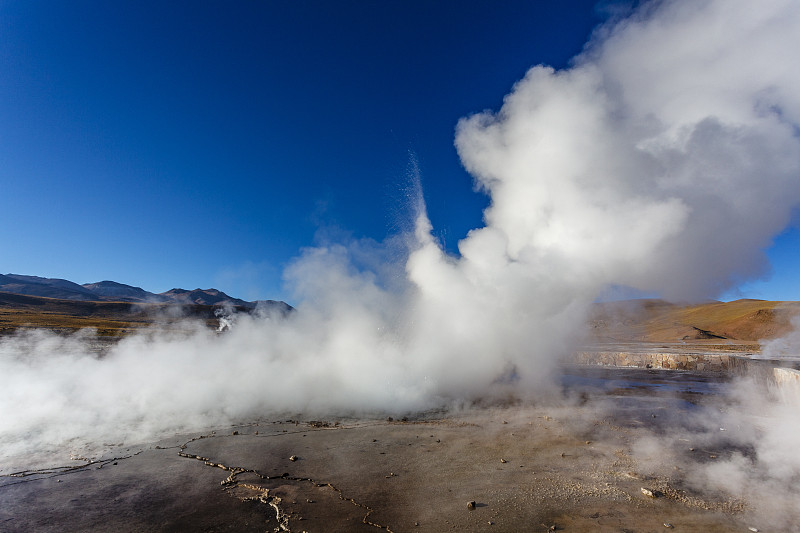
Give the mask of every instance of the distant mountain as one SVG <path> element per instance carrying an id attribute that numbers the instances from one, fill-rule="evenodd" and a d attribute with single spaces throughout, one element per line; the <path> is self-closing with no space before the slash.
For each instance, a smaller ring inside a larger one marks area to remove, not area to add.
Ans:
<path id="1" fill-rule="evenodd" d="M 216 305 L 236 305 L 248 307 L 255 307 L 256 303 L 246 301 L 236 298 L 232 298 L 223 292 L 216 289 L 196 289 L 191 291 L 183 289 L 175 288 L 160 294 L 170 301 L 185 304 Z"/>
<path id="2" fill-rule="evenodd" d="M 162 295 L 146 291 L 141 288 L 107 280 L 105 281 L 81 285 L 82 287 L 90 291 L 95 295 L 106 298 L 124 301 L 149 302 L 165 302 L 170 299 Z"/>
<path id="3" fill-rule="evenodd" d="M 88 301 L 96 300 L 98 296 L 82 286 L 67 280 L 62 279 L 12 274 L 0 276 L 0 290 L 9 293 L 55 298 Z"/>
<path id="4" fill-rule="evenodd" d="M 67 280 L 14 274 L 0 275 L 0 292 L 68 300 L 145 303 L 161 303 L 183 305 L 197 305 L 220 306 L 229 305 L 255 309 L 259 307 L 276 308 L 285 313 L 293 308 L 283 301 L 266 300 L 251 302 L 232 297 L 216 289 L 196 289 L 191 291 L 177 288 L 159 294 L 150 292 L 138 287 L 128 285 L 109 280 L 81 285 Z"/>

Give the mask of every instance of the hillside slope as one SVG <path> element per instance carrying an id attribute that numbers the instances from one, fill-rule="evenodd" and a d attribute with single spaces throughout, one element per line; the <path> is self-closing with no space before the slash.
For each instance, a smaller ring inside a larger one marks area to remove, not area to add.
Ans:
<path id="1" fill-rule="evenodd" d="M 635 300 L 599 303 L 593 307 L 589 322 L 596 340 L 608 342 L 636 341 L 641 342 L 717 341 L 745 341 L 750 342 L 779 337 L 792 330 L 791 319 L 800 313 L 800 302 L 789 302 L 743 299 L 730 302 L 712 302 L 690 305 L 675 304 L 659 300 Z"/>

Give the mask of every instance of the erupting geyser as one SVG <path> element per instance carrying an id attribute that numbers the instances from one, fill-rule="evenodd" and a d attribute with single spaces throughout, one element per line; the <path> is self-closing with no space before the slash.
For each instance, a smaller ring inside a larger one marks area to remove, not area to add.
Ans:
<path id="1" fill-rule="evenodd" d="M 464 165 L 491 199 L 483 226 L 459 242 L 460 256 L 447 255 L 434 237 L 420 196 L 413 232 L 379 243 L 357 240 L 305 249 L 284 274 L 300 302 L 289 318 L 240 316 L 223 336 L 199 328 L 189 336 L 160 332 L 123 340 L 100 360 L 89 353 L 79 338 L 65 339 L 38 333 L 0 342 L 0 410 L 0 442 L 3 458 L 46 448 L 143 439 L 156 434 L 279 412 L 329 413 L 415 410 L 496 395 L 531 396 L 546 388 L 555 362 L 579 340 L 588 305 L 609 285 L 622 285 L 680 300 L 713 296 L 736 281 L 764 273 L 764 250 L 787 223 L 800 198 L 800 74 L 795 53 L 800 47 L 800 10 L 795 0 L 648 2 L 627 18 L 601 26 L 568 70 L 534 66 L 514 87 L 499 111 L 479 113 L 457 122 L 455 144 Z"/>

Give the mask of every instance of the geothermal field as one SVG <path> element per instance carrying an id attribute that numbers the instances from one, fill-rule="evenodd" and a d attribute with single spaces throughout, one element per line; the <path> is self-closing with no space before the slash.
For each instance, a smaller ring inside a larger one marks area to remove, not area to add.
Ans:
<path id="1" fill-rule="evenodd" d="M 452 116 L 444 155 L 486 200 L 449 243 L 441 212 L 467 212 L 415 140 L 434 127 L 426 121 L 440 107 L 471 102 L 451 73 L 448 53 L 428 53 L 429 41 L 471 44 L 493 17 L 479 13 L 457 42 L 432 30 L 419 38 L 395 18 L 428 24 L 427 13 L 408 17 L 404 2 L 337 3 L 334 14 L 296 12 L 282 41 L 266 41 L 286 28 L 270 9 L 305 8 L 305 3 L 239 3 L 241 10 L 202 11 L 202 4 L 163 17 L 137 12 L 143 25 L 158 21 L 158 39 L 133 33 L 133 45 L 116 35 L 132 13 L 114 12 L 113 22 L 91 18 L 103 32 L 44 69 L 25 63 L 41 40 L 46 53 L 58 52 L 84 33 L 82 16 L 60 39 L 49 35 L 64 26 L 48 7 L 49 27 L 21 16 L 7 27 L 40 38 L 24 38 L 4 64 L 21 70 L 2 79 L 28 107 L 12 103 L 1 115 L 22 117 L 8 130 L 31 144 L 23 170 L 5 171 L 17 145 L 2 152 L 7 238 L 51 215 L 35 243 L 22 238 L 17 266 L 44 252 L 42 270 L 111 259 L 137 275 L 149 269 L 171 281 L 191 269 L 196 279 L 244 280 L 256 284 L 271 272 L 288 302 L 237 300 L 216 289 L 171 289 L 157 294 L 109 280 L 80 285 L 60 278 L 0 274 L 0 531 L 800 531 L 800 302 L 740 299 L 750 284 L 767 278 L 780 260 L 782 288 L 795 287 L 800 206 L 800 7 L 797 0 L 655 0 L 646 2 L 598 2 L 604 21 L 559 69 L 535 58 L 491 102 Z M 375 176 L 351 181 L 351 162 L 390 168 L 367 144 L 382 135 L 408 160 L 404 171 L 395 169 L 390 235 L 375 237 L 376 216 L 360 219 L 361 231 L 337 227 L 337 216 L 377 204 Z M 124 50 L 94 67 L 96 83 L 84 86 L 84 57 L 123 40 Z M 502 56 L 483 63 L 485 69 L 467 80 L 492 80 Z M 382 39 L 391 33 L 401 45 L 381 50 L 357 36 Z M 28 120 L 46 104 L 55 107 L 27 134 Z M 440 11 L 442 28 L 458 30 L 460 17 Z M 373 29 L 367 8 L 381 10 L 385 30 Z M 423 88 L 446 85 L 422 108 Z M 292 244 L 292 256 L 256 262 Z M 414 68 L 395 77 L 394 57 Z M 486 57 L 479 44 L 463 64 Z M 28 192 L 28 175 L 45 176 Z M 393 98 L 408 98 L 405 108 L 393 109 Z M 394 120 L 415 131 L 396 134 Z M 303 201 L 284 205 L 293 190 Z"/>
<path id="2" fill-rule="evenodd" d="M 798 359 L 781 354 L 764 360 L 761 347 L 745 334 L 753 328 L 784 332 L 795 313 L 792 303 L 745 301 L 687 307 L 648 301 L 596 305 L 592 323 L 596 336 L 548 372 L 548 382 L 524 398 L 503 387 L 488 397 L 445 401 L 428 408 L 382 406 L 340 409 L 325 414 L 317 408 L 231 414 L 213 413 L 212 403 L 193 420 L 175 420 L 175 412 L 192 412 L 189 404 L 179 404 L 179 411 L 136 417 L 137 402 L 155 402 L 160 394 L 180 403 L 180 387 L 169 383 L 208 361 L 183 361 L 189 368 L 137 381 L 141 394 L 105 392 L 117 406 L 96 405 L 86 426 L 79 426 L 88 409 L 77 394 L 39 427 L 20 420 L 11 441 L 7 426 L 0 469 L 0 522 L 3 531 L 355 531 L 657 531 L 792 531 L 800 523 L 796 420 L 800 391 Z M 73 365 L 85 356 L 98 363 L 126 357 L 115 352 L 134 339 L 99 342 L 78 334 L 52 336 L 38 328 L 25 342 L 73 352 Z M 114 378 L 84 362 L 85 380 L 74 374 L 70 386 L 88 390 Z M 249 389 L 247 368 L 225 375 L 229 405 L 239 386 Z M 54 380 L 36 403 L 60 400 L 66 384 Z M 210 395 L 219 399 L 225 390 L 208 377 L 194 399 Z M 23 333 L 3 339 L 3 349 L 21 349 Z M 215 343 L 233 335 L 232 331 L 208 334 L 204 341 Z M 694 337 L 670 343 L 665 336 L 694 330 Z M 186 322 L 175 339 L 157 341 L 187 343 Z M 281 386 L 275 379 L 258 380 L 260 390 Z M 155 341 L 138 339 L 137 350 Z M 772 311 L 771 320 L 752 323 Z M 95 352 L 76 356 L 79 347 Z M 666 333 L 658 324 L 674 324 Z M 662 340 L 634 340 L 644 335 Z"/>

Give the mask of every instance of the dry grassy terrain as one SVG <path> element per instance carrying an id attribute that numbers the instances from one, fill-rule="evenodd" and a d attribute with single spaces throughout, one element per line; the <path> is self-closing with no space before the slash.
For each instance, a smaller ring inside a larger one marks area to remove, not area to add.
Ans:
<path id="1" fill-rule="evenodd" d="M 62 332 L 72 332 L 84 328 L 96 328 L 98 335 L 115 337 L 125 335 L 150 326 L 155 323 L 173 322 L 177 319 L 186 316 L 203 320 L 212 328 L 217 325 L 213 306 L 196 305 L 176 307 L 165 304 L 145 304 L 122 302 L 100 302 L 65 300 L 0 292 L 0 335 L 12 333 L 21 329 L 39 328 Z"/>
<path id="2" fill-rule="evenodd" d="M 791 319 L 800 313 L 800 302 L 786 302 L 755 300 L 740 300 L 729 302 L 712 302 L 690 305 L 675 304 L 659 300 L 629 300 L 594 304 L 589 321 L 594 339 L 601 342 L 693 342 L 711 346 L 717 344 L 726 349 L 750 349 L 758 340 L 779 337 L 791 330 Z M 0 335 L 11 333 L 20 329 L 40 328 L 63 332 L 71 332 L 83 328 L 96 328 L 98 335 L 113 337 L 125 335 L 158 323 L 170 323 L 182 317 L 191 317 L 205 321 L 209 327 L 216 327 L 218 323 L 214 315 L 215 307 L 206 305 L 145 304 L 124 302 L 102 302 L 65 300 L 0 292 Z"/>
<path id="3" fill-rule="evenodd" d="M 743 299 L 730 302 L 712 302 L 690 305 L 680 305 L 658 300 L 641 300 L 599 303 L 595 305 L 590 320 L 594 336 L 598 340 L 608 342 L 672 342 L 689 341 L 710 344 L 716 343 L 730 345 L 732 340 L 744 345 L 755 343 L 759 340 L 778 337 L 789 332 L 792 328 L 791 319 L 800 313 L 800 302 L 787 302 Z"/>

